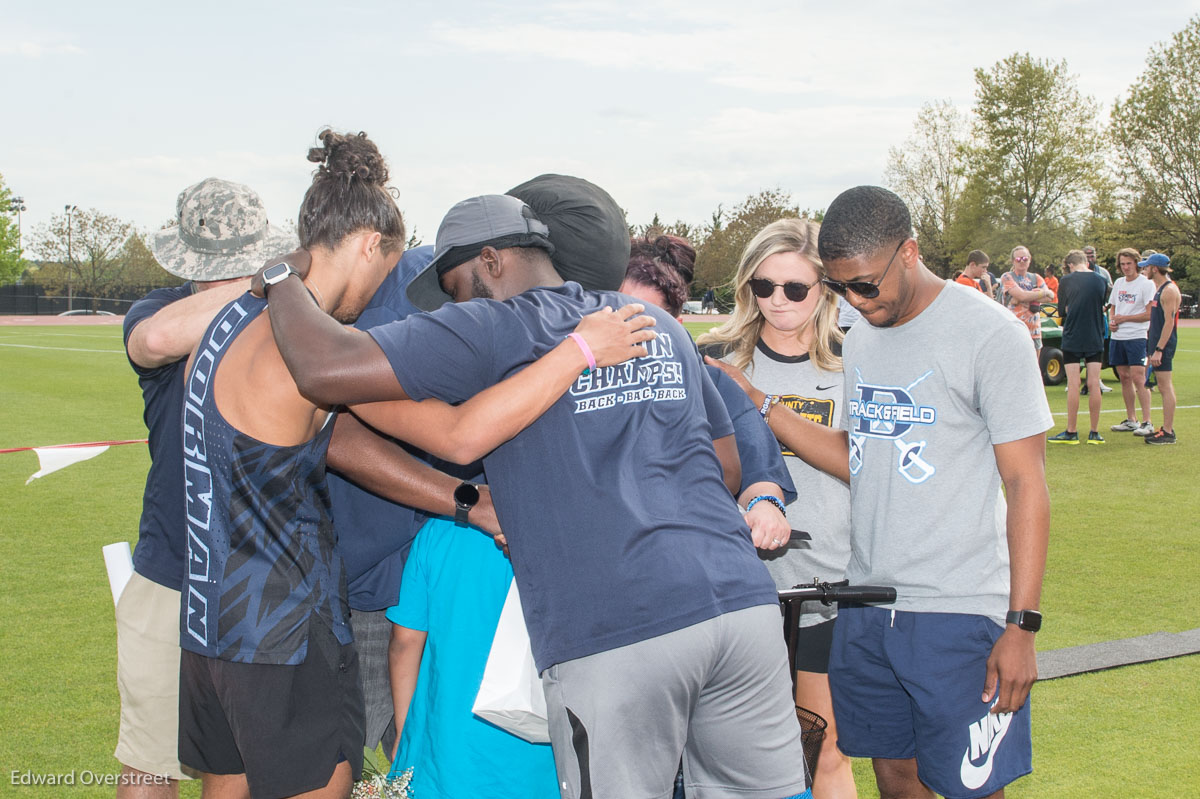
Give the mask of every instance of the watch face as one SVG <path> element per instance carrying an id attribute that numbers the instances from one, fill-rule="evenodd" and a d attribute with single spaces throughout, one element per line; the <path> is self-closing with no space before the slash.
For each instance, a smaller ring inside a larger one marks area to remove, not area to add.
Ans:
<path id="1" fill-rule="evenodd" d="M 473 484 L 464 482 L 455 489 L 453 496 L 456 504 L 472 507 L 479 501 L 480 495 L 478 488 Z"/>
<path id="2" fill-rule="evenodd" d="M 264 283 L 269 285 L 278 282 L 294 272 L 288 263 L 280 263 L 267 268 L 263 273 L 263 279 Z"/>
<path id="3" fill-rule="evenodd" d="M 1026 610 L 1024 611 L 1010 611 L 1005 621 L 1016 624 L 1021 629 L 1032 632 L 1038 632 L 1042 625 L 1042 615 L 1039 611 Z"/>

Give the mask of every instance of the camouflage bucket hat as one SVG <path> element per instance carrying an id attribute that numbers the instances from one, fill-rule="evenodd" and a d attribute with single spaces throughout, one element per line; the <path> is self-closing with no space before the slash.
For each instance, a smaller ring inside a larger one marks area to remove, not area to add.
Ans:
<path id="1" fill-rule="evenodd" d="M 253 275 L 268 257 L 289 252 L 298 246 L 296 237 L 269 224 L 264 206 L 258 194 L 245 185 L 211 177 L 182 191 L 177 200 L 176 226 L 153 233 L 150 247 L 156 259 L 168 272 L 187 280 L 214 281 Z"/>

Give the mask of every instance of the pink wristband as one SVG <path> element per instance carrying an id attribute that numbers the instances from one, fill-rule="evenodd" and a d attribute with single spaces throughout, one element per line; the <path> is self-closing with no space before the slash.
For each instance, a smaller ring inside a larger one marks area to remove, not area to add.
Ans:
<path id="1" fill-rule="evenodd" d="M 591 371 L 596 369 L 597 365 L 593 354 L 582 335 L 573 331 L 566 337 L 574 340 L 582 351 L 588 363 L 589 367 L 583 374 L 587 374 Z"/>

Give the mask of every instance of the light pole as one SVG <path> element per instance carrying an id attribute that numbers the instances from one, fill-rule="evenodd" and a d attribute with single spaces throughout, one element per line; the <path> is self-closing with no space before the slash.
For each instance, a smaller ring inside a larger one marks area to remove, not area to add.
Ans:
<path id="1" fill-rule="evenodd" d="M 21 213 L 27 209 L 22 196 L 15 196 L 10 199 L 10 212 L 15 211 L 18 216 L 18 259 L 23 251 L 22 240 Z"/>
<path id="2" fill-rule="evenodd" d="M 73 215 L 78 209 L 77 205 L 72 205 L 68 204 L 63 206 L 67 217 L 68 249 L 68 311 L 73 310 L 73 285 L 72 281 L 73 275 L 72 230 L 73 222 Z"/>

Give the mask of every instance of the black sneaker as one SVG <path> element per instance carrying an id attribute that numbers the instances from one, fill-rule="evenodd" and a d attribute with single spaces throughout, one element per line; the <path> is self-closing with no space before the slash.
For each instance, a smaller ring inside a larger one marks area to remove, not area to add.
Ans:
<path id="1" fill-rule="evenodd" d="M 1049 438 L 1048 441 L 1051 443 L 1057 443 L 1062 444 L 1077 445 L 1080 443 L 1078 433 L 1066 431 L 1064 430 L 1058 434 Z"/>
<path id="2" fill-rule="evenodd" d="M 1143 439 L 1146 444 L 1176 444 L 1176 437 L 1173 432 L 1168 432 L 1160 427 L 1156 433 Z"/>
<path id="3" fill-rule="evenodd" d="M 1100 445 L 1105 444 L 1105 441 L 1097 431 L 1092 431 L 1088 433 L 1087 444 Z"/>

